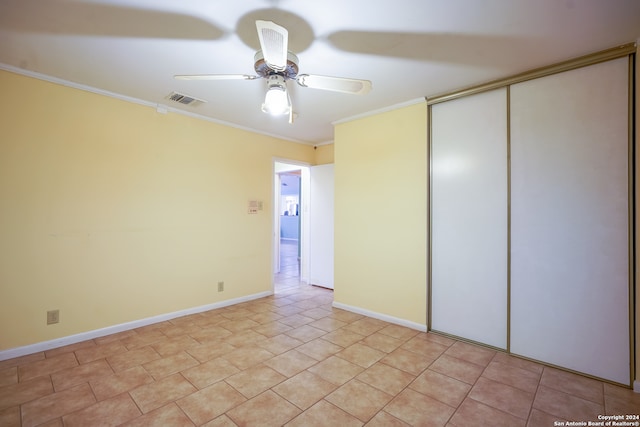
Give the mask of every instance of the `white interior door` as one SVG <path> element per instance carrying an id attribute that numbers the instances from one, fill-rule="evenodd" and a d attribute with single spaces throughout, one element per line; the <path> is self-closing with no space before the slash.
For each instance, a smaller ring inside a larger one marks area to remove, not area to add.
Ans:
<path id="1" fill-rule="evenodd" d="M 334 164 L 329 164 L 310 167 L 309 216 L 310 229 L 309 234 L 309 283 L 315 285 L 333 289 L 334 285 Z"/>

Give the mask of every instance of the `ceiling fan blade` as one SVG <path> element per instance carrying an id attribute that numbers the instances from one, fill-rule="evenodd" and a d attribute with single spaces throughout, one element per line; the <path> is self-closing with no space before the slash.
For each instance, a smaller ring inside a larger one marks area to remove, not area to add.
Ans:
<path id="1" fill-rule="evenodd" d="M 254 75 L 232 74 L 204 74 L 202 75 L 174 75 L 174 78 L 180 80 L 252 80 L 260 78 L 260 76 Z"/>
<path id="2" fill-rule="evenodd" d="M 363 95 L 369 92 L 372 87 L 371 81 L 365 80 L 346 78 L 314 75 L 302 74 L 295 79 L 301 86 L 306 87 L 344 93 Z"/>
<path id="3" fill-rule="evenodd" d="M 264 59 L 268 66 L 275 71 L 285 71 L 287 64 L 288 40 L 288 33 L 287 29 L 276 24 L 270 21 L 256 20 L 256 26 L 259 40 Z"/>
<path id="4" fill-rule="evenodd" d="M 288 123 L 291 124 L 293 124 L 294 117 L 293 108 L 291 101 L 290 95 L 288 91 L 287 92 L 287 97 L 290 108 L 289 109 Z"/>

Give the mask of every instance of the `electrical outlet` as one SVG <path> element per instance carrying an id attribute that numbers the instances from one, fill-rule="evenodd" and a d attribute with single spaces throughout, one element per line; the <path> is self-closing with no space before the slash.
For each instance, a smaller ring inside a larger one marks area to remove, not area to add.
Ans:
<path id="1" fill-rule="evenodd" d="M 59 310 L 49 310 L 51 311 L 47 311 L 47 325 L 59 323 Z"/>
<path id="2" fill-rule="evenodd" d="M 223 292 L 224 290 L 224 283 L 223 281 L 219 281 L 218 284 L 218 292 Z"/>

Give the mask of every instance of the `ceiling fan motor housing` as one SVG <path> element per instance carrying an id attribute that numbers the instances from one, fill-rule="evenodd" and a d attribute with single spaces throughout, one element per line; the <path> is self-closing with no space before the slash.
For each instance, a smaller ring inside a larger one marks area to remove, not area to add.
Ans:
<path id="1" fill-rule="evenodd" d="M 287 65 L 283 71 L 278 71 L 271 69 L 264 59 L 263 52 L 260 50 L 255 54 L 254 59 L 255 63 L 254 68 L 257 74 L 261 77 L 266 78 L 271 75 L 280 75 L 286 79 L 295 79 L 299 72 L 298 63 L 298 57 L 294 54 L 288 51 L 287 58 Z"/>

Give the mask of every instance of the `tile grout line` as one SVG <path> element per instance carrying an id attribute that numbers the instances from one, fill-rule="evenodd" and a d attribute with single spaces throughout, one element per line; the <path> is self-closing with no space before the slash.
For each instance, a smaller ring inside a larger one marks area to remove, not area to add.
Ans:
<path id="1" fill-rule="evenodd" d="M 393 394 L 389 394 L 390 400 L 373 414 L 366 422 L 370 421 L 382 412 L 389 416 L 398 418 L 386 411 L 393 402 L 404 392 L 408 389 L 425 396 L 432 397 L 412 387 L 416 380 L 427 372 L 435 372 L 453 380 L 462 381 L 448 374 L 443 374 L 430 368 L 444 355 L 463 362 L 482 367 L 480 374 L 474 379 L 473 383 L 465 393 L 460 404 L 454 407 L 438 399 L 434 399 L 454 410 L 446 421 L 450 423 L 466 399 L 470 399 L 478 403 L 510 416 L 514 415 L 488 404 L 475 400 L 469 396 L 482 377 L 492 381 L 521 390 L 526 391 L 505 381 L 492 379 L 486 376 L 489 368 L 493 363 L 501 363 L 495 359 L 499 352 L 495 352 L 487 364 L 482 365 L 470 360 L 463 358 L 464 354 L 459 352 L 454 355 L 448 353 L 459 341 L 452 339 L 438 355 L 416 374 L 403 370 L 382 360 L 400 349 L 413 354 L 425 354 L 417 351 L 406 348 L 407 344 L 420 335 L 419 331 L 405 338 L 400 332 L 394 336 L 391 329 L 385 329 L 393 325 L 383 322 L 381 328 L 362 328 L 367 323 L 357 323 L 370 319 L 364 316 L 346 321 L 336 315 L 336 311 L 331 309 L 327 310 L 327 314 L 317 317 L 306 316 L 313 320 L 300 324 L 292 318 L 295 327 L 279 321 L 292 316 L 304 316 L 306 311 L 317 308 L 323 308 L 327 306 L 324 295 L 311 296 L 292 293 L 284 294 L 280 297 L 274 295 L 265 299 L 265 303 L 269 301 L 268 306 L 260 307 L 247 303 L 239 304 L 236 310 L 227 307 L 218 314 L 224 319 L 217 319 L 208 326 L 217 327 L 229 332 L 229 338 L 247 331 L 259 334 L 267 340 L 280 336 L 285 336 L 291 339 L 298 339 L 300 343 L 277 354 L 267 350 L 273 355 L 265 360 L 247 367 L 216 382 L 223 382 L 244 397 L 246 402 L 251 400 L 269 391 L 299 410 L 299 414 L 293 417 L 290 421 L 300 416 L 321 401 L 327 403 L 333 407 L 337 408 L 355 418 L 361 420 L 359 417 L 348 411 L 339 407 L 328 400 L 327 397 L 350 382 L 355 381 L 359 375 L 379 363 L 383 365 L 411 375 L 411 381 L 399 391 Z M 304 372 L 317 375 L 308 370 L 331 358 L 335 357 L 346 362 L 354 364 L 363 370 L 340 385 L 332 384 L 336 387 L 331 391 L 325 394 L 318 400 L 306 409 L 303 409 L 273 389 Z M 104 345 L 116 345 L 112 343 L 119 343 L 125 349 L 123 353 L 107 354 L 99 359 L 91 360 L 81 365 L 77 352 L 84 349 L 72 350 L 76 367 L 81 366 L 101 360 L 104 360 L 111 371 L 111 375 L 117 375 L 113 364 L 107 359 L 115 354 L 124 354 L 140 349 L 149 348 L 157 355 L 159 360 L 169 358 L 175 353 L 160 354 L 154 345 L 158 346 L 163 340 L 178 340 L 184 337 L 188 337 L 196 342 L 198 346 L 204 346 L 216 342 L 225 342 L 224 338 L 209 342 L 205 340 L 201 341 L 191 336 L 193 331 L 189 332 L 187 326 L 193 324 L 198 326 L 199 331 L 206 329 L 196 323 L 203 317 L 193 317 L 189 319 L 185 316 L 184 322 L 174 319 L 168 322 L 165 328 L 160 324 L 153 328 L 133 331 L 137 339 L 147 332 L 156 333 L 162 337 L 148 341 L 144 339 L 138 340 L 132 340 L 128 347 L 120 338 Z M 284 377 L 281 380 L 261 391 L 255 396 L 248 398 L 238 389 L 226 381 L 232 376 L 246 371 L 257 366 L 268 367 Z M 294 350 L 311 358 L 315 363 L 290 376 L 268 366 L 266 362 Z M 346 354 L 338 355 L 347 349 L 356 345 L 361 345 L 382 353 L 381 357 L 368 366 L 364 366 L 349 359 Z M 341 348 L 337 352 L 332 352 L 320 360 L 301 351 L 300 348 L 317 340 L 321 340 Z M 388 351 L 382 349 L 365 341 L 376 334 L 400 341 L 399 345 Z M 196 391 L 187 395 L 192 395 L 207 388 L 200 389 L 184 375 L 184 370 L 203 365 L 209 361 L 224 357 L 220 354 L 208 360 L 201 361 L 191 354 L 189 347 L 185 348 L 181 347 L 183 352 L 196 360 L 197 364 L 178 371 L 184 381 L 192 386 Z M 536 386 L 526 419 L 521 419 L 526 422 L 531 421 L 534 409 L 551 416 L 556 416 L 533 407 L 541 389 L 542 381 L 546 367 L 542 366 L 542 370 L 537 377 Z M 352 333 L 360 336 L 357 340 L 344 346 L 328 340 L 327 335 L 340 331 Z M 21 382 L 25 370 L 20 367 L 54 358 L 51 353 L 42 352 L 42 359 L 19 362 L 15 365 L 17 385 Z M 308 339 L 301 339 L 287 333 L 305 327 L 317 328 L 321 335 Z M 279 332 L 274 335 L 264 335 L 254 330 L 270 324 L 274 324 L 292 328 L 287 331 Z M 311 325 L 324 319 L 346 323 L 338 328 L 327 330 Z M 271 313 L 282 317 L 262 323 L 251 318 L 262 313 Z M 604 382 L 597 382 L 600 388 L 602 408 L 606 411 L 607 399 Z M 255 326 L 239 329 L 234 333 L 234 322 L 242 322 L 248 320 L 255 322 Z M 143 416 L 142 410 L 131 394 L 131 389 L 108 398 L 110 399 L 127 393 Z M 159 407 L 173 403 L 178 406 L 182 414 L 193 422 L 186 412 L 176 402 L 180 399 L 175 399 Z M 586 399 L 576 394 L 553 388 L 553 390 L 574 397 L 593 402 L 591 399 Z M 47 377 L 53 394 L 57 393 L 53 384 L 53 373 L 48 373 Z M 98 402 L 96 392 L 89 380 L 86 380 L 93 396 L 94 404 Z M 39 398 L 35 398 L 27 402 L 19 403 L 20 419 L 22 419 L 22 409 L 24 405 Z M 225 410 L 220 416 L 225 415 L 231 410 L 243 404 L 243 402 Z M 244 347 L 245 345 L 236 346 L 226 343 L 233 349 L 225 354 Z M 276 305 L 275 300 L 288 298 L 285 304 Z M 67 414 L 62 415 L 60 419 L 65 416 L 85 409 L 81 408 Z M 100 345 L 95 340 L 91 340 L 96 347 Z M 430 341 L 443 346 L 444 342 Z M 218 325 L 223 322 L 230 329 Z M 134 366 L 141 366 L 148 373 L 143 363 Z M 152 383 L 160 381 L 152 376 Z M 279 314 L 286 310 L 291 314 Z M 376 386 L 363 382 L 366 384 L 380 390 Z M 347 329 L 352 325 L 357 325 L 351 329 Z M 166 328 L 178 328 L 174 331 Z M 179 328 L 186 328 L 185 330 L 178 331 Z M 145 385 L 143 384 L 136 387 L 136 389 Z M 148 411 L 153 412 L 159 408 Z M 94 354 L 100 354 L 99 350 Z M 384 389 L 379 391 L 386 393 Z M 513 364 L 515 368 L 520 367 Z"/>

